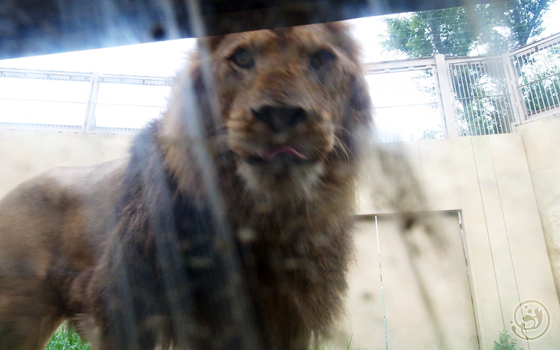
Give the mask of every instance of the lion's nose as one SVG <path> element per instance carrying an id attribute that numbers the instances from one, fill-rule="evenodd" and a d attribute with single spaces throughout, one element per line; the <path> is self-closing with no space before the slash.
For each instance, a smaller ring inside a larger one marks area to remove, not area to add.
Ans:
<path id="1" fill-rule="evenodd" d="M 284 107 L 264 106 L 257 110 L 252 109 L 252 112 L 255 118 L 265 123 L 276 133 L 280 133 L 288 130 L 299 123 L 304 121 L 307 117 L 307 113 L 303 108 L 295 107 Z"/>

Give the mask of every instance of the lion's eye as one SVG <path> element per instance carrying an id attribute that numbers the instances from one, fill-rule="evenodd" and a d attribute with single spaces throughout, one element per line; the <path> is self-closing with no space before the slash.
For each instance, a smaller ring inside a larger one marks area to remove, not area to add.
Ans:
<path id="1" fill-rule="evenodd" d="M 246 50 L 242 48 L 238 48 L 229 58 L 233 63 L 242 68 L 248 69 L 254 66 L 254 60 L 251 54 Z"/>
<path id="2" fill-rule="evenodd" d="M 337 58 L 335 54 L 329 50 L 325 49 L 321 49 L 313 53 L 310 57 L 310 65 L 313 69 L 317 69 L 321 68 L 329 63 L 333 61 Z"/>

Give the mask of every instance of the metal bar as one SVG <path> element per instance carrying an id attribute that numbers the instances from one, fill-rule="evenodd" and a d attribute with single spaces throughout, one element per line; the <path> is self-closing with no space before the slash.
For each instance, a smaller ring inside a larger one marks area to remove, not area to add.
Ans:
<path id="1" fill-rule="evenodd" d="M 436 68 L 431 68 L 432 74 L 435 91 L 438 110 L 440 117 L 441 122 L 440 129 L 444 137 L 451 137 L 447 129 L 447 124 L 445 118 L 445 113 L 443 105 L 443 100 L 441 94 L 441 90 L 440 85 L 438 80 L 439 76 Z M 448 100 L 451 106 L 453 114 L 453 119 L 455 122 L 455 129 L 457 133 L 457 136 L 459 136 L 459 131 L 456 120 L 456 117 L 453 101 L 450 84 L 448 78 L 447 84 L 450 95 Z M 448 74 L 447 66 L 446 64 L 445 69 Z M 448 76 L 449 79 L 449 73 Z"/>
<path id="2" fill-rule="evenodd" d="M 532 81 L 531 83 L 523 84 L 519 85 L 522 87 L 530 85 L 534 83 L 539 82 L 546 80 L 555 76 L 559 76 L 560 78 L 560 72 L 558 73 L 551 74 L 545 77 Z"/>
<path id="3" fill-rule="evenodd" d="M 534 110 L 537 110 L 535 102 L 537 102 L 531 88 L 530 83 L 529 83 L 524 86 L 522 92 L 523 92 L 522 96 L 524 103 L 526 107 L 526 119 L 528 119 L 529 115 L 534 114 Z M 518 67 L 519 65 L 518 75 L 522 82 L 524 79 L 523 66 L 523 62 L 526 58 L 524 54 L 522 57 L 517 56 Z M 525 97 L 527 94 L 531 97 L 528 101 Z"/>
<path id="4" fill-rule="evenodd" d="M 556 82 L 558 83 L 555 83 L 555 81 L 553 81 L 552 86 L 554 91 L 555 101 L 555 106 L 556 106 L 560 105 L 560 98 L 559 100 L 560 95 L 560 91 L 558 91 L 558 87 L 560 86 L 560 75 L 559 78 Z"/>
<path id="5" fill-rule="evenodd" d="M 509 99 L 506 93 L 496 97 L 497 101 L 494 103 L 499 107 L 498 118 L 500 129 L 500 133 L 508 132 L 509 131 L 507 122 L 508 116 L 507 104 L 504 99 Z M 495 77 L 499 77 L 498 86 L 499 92 L 503 92 L 505 86 L 507 90 L 503 69 L 502 71 L 501 66 L 501 62 L 496 62 L 491 64 L 491 69 Z"/>
<path id="6" fill-rule="evenodd" d="M 99 89 L 98 75 L 94 73 L 91 77 L 91 87 L 89 92 L 88 97 L 86 112 L 83 125 L 82 132 L 87 132 L 90 130 L 95 128 L 95 106 Z"/>
<path id="7" fill-rule="evenodd" d="M 13 78 L 36 79 L 27 77 L 27 75 L 34 74 L 40 75 L 55 76 L 86 77 L 85 78 L 91 77 L 94 73 L 86 72 L 72 72 L 60 71 L 42 70 L 30 69 L 8 68 L 0 68 L 0 74 L 4 74 L 6 72 L 13 73 L 17 73 L 24 74 L 24 77 L 13 76 L 9 76 L 6 78 Z M 169 83 L 173 81 L 173 77 L 144 76 L 132 75 L 107 74 L 98 74 L 99 79 L 124 79 L 150 81 L 160 81 L 164 82 Z"/>
<path id="8" fill-rule="evenodd" d="M 557 45 L 560 41 L 560 33 L 556 33 L 546 38 L 531 44 L 522 47 L 509 53 L 512 55 L 521 56 L 526 54 L 530 54 L 538 50 L 546 48 L 550 46 Z"/>
<path id="9" fill-rule="evenodd" d="M 523 101 L 523 97 L 521 93 L 521 88 L 519 84 L 511 58 L 513 56 L 509 54 L 503 54 L 501 60 L 503 67 L 506 82 L 512 106 L 513 118 L 515 123 L 521 124 L 524 116 L 526 116 L 526 110 L 525 105 Z"/>
<path id="10" fill-rule="evenodd" d="M 510 96 L 507 94 L 497 94 L 493 95 L 490 95 L 478 96 L 478 98 L 484 98 L 482 97 L 491 98 L 496 98 Z M 457 98 L 457 100 L 467 100 L 471 98 L 472 97 L 465 97 L 461 98 Z"/>
<path id="11" fill-rule="evenodd" d="M 485 67 L 481 61 L 476 67 L 475 71 L 475 75 L 471 77 L 473 83 L 470 87 L 476 99 L 477 103 L 477 107 L 483 107 L 476 109 L 477 117 L 480 127 L 480 135 L 488 135 L 488 121 L 483 111 L 485 111 L 487 106 L 485 102 L 487 102 L 487 98 L 481 94 L 481 85 L 480 81 L 482 76 L 487 75 Z"/>
<path id="12" fill-rule="evenodd" d="M 547 93 L 546 92 L 546 88 L 544 88 L 541 84 L 540 86 L 536 80 L 534 83 L 536 87 L 540 90 L 540 96 L 543 96 L 543 104 L 546 100 L 545 108 L 543 109 L 547 110 L 550 108 L 551 104 L 551 102 Z"/>
<path id="13" fill-rule="evenodd" d="M 49 100 L 45 99 L 46 100 L 35 99 L 15 98 L 8 98 L 0 97 L 0 100 L 13 101 L 37 102 L 56 103 L 76 104 L 84 104 L 87 102 L 71 101 Z"/>
<path id="14" fill-rule="evenodd" d="M 470 97 L 471 104 L 477 100 L 472 91 L 473 82 L 471 80 L 471 64 L 467 63 L 464 68 L 465 68 L 464 75 L 463 74 L 465 84 L 463 85 L 465 90 L 465 96 Z M 475 111 L 471 107 L 471 111 L 470 115 L 471 123 L 473 127 L 474 133 L 472 136 L 476 135 L 480 135 L 480 127 L 475 117 Z M 479 130 L 477 132 L 477 126 Z"/>
<path id="15" fill-rule="evenodd" d="M 490 114 L 490 117 L 487 121 L 489 126 L 489 130 L 487 130 L 489 134 L 499 133 L 499 132 L 503 125 L 500 121 L 501 117 L 501 109 L 499 105 L 499 99 L 494 97 L 489 96 L 486 89 L 484 89 L 485 95 L 487 99 L 489 104 L 489 108 L 484 110 L 489 110 Z M 497 73 L 494 69 L 492 61 L 487 63 L 483 64 L 484 68 L 484 75 L 489 78 L 489 87 L 491 91 L 495 92 L 499 92 L 499 83 L 497 83 L 496 74 Z"/>
<path id="16" fill-rule="evenodd" d="M 435 56 L 437 80 L 437 85 L 440 91 L 441 105 L 443 108 L 443 124 L 445 128 L 447 137 L 458 137 L 459 135 L 456 121 L 456 117 L 453 105 L 453 98 L 449 86 L 449 76 L 444 55 L 439 54 Z"/>
<path id="17" fill-rule="evenodd" d="M 530 122 L 548 117 L 555 115 L 560 114 L 560 107 L 556 107 L 556 108 L 541 112 L 541 113 L 536 114 L 536 116 L 531 118 L 526 121 L 529 122 Z"/>
<path id="18" fill-rule="evenodd" d="M 514 119 L 513 114 L 513 110 L 510 108 L 512 104 L 507 81 L 505 69 L 503 65 L 503 61 L 499 60 L 494 64 L 494 68 L 500 75 L 500 90 L 503 94 L 499 99 L 499 104 L 502 111 L 502 117 L 500 120 L 502 127 L 502 133 L 506 133 L 513 132 L 511 128 L 511 120 Z"/>
<path id="19" fill-rule="evenodd" d="M 436 102 L 428 102 L 426 103 L 420 103 L 408 104 L 396 105 L 392 105 L 377 107 L 376 105 L 375 109 L 378 110 L 392 108 L 409 107 L 422 106 L 431 105 L 435 103 Z"/>
<path id="20" fill-rule="evenodd" d="M 466 84 L 467 80 L 466 74 L 468 74 L 468 64 L 463 64 L 461 65 L 454 65 L 454 67 L 458 67 L 456 69 L 457 78 L 459 82 L 458 96 L 462 97 L 467 96 Z M 471 116 L 465 108 L 461 102 L 461 106 L 463 113 L 463 119 L 467 124 L 467 128 L 469 135 L 475 135 L 474 121 L 471 122 Z M 472 98 L 469 99 L 472 100 Z"/>
<path id="21" fill-rule="evenodd" d="M 366 75 L 373 74 L 379 74 L 388 73 L 389 70 L 394 71 L 402 71 L 419 70 L 423 70 L 435 66 L 435 61 L 433 57 L 425 57 L 423 58 L 412 59 L 406 60 L 384 61 L 385 62 L 365 63 L 363 66 Z"/>
<path id="22" fill-rule="evenodd" d="M 81 126 L 70 125 L 56 124 L 51 124 L 29 123 L 24 123 L 26 124 L 18 123 L 0 122 L 0 128 L 4 129 L 31 130 L 35 130 L 39 127 L 44 130 L 68 131 L 76 132 L 81 130 Z"/>
<path id="23" fill-rule="evenodd" d="M 458 96 L 468 96 L 467 88 L 467 84 L 468 64 L 453 65 L 456 67 L 456 72 L 459 83 L 460 81 L 458 92 Z M 467 110 L 465 109 L 463 103 L 461 105 L 463 112 L 463 118 L 466 122 L 468 131 L 471 136 L 476 134 L 475 126 L 474 122 L 471 117 Z M 473 98 L 468 98 L 471 100 Z"/>
<path id="24" fill-rule="evenodd" d="M 73 76 L 90 77 L 92 73 L 74 72 L 57 71 L 43 70 L 24 69 L 8 68 L 0 68 L 0 73 L 9 72 L 14 73 L 35 74 L 56 75 Z"/>
<path id="25" fill-rule="evenodd" d="M 128 104 L 122 103 L 124 104 L 112 103 L 96 103 L 96 105 L 101 106 L 99 105 L 106 106 L 119 106 L 134 107 L 153 108 L 162 108 L 162 106 L 158 105 L 142 105 L 132 104 Z"/>

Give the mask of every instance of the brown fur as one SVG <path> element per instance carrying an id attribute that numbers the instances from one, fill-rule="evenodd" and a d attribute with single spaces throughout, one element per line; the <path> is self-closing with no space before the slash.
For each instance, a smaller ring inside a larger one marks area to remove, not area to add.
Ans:
<path id="1" fill-rule="evenodd" d="M 341 309 L 341 298 L 346 288 L 345 275 L 351 247 L 351 229 L 359 142 L 356 135 L 369 124 L 370 105 L 355 46 L 343 25 L 329 24 L 236 34 L 204 40 L 190 70 L 180 74 L 165 117 L 148 128 L 137 139 L 123 180 L 122 167 L 100 166 L 97 171 L 105 171 L 118 181 L 97 180 L 70 174 L 49 175 L 34 179 L 4 200 L 0 226 L 0 250 L 18 252 L 1 257 L 10 267 L 5 273 L 31 276 L 31 280 L 0 288 L 0 345 L 7 338 L 11 349 L 35 349 L 64 317 L 72 316 L 97 350 L 153 349 L 155 345 L 209 349 L 244 349 L 242 323 L 236 318 L 235 305 L 243 303 L 260 326 L 261 344 L 273 349 L 307 349 L 312 335 L 325 333 Z M 253 113 L 264 107 L 297 107 L 307 112 L 304 120 L 279 133 Z M 281 154 L 270 162 L 253 161 L 261 150 L 277 145 L 290 146 L 306 158 L 303 162 Z M 240 67 L 231 57 L 241 47 L 252 56 L 252 66 Z M 223 219 L 236 239 L 233 248 L 219 234 Z M 33 344 L 20 337 L 25 331 L 38 328 L 45 329 Z M 33 310 L 35 321 L 19 323 L 11 314 L 25 315 Z M 53 193 L 44 209 L 35 197 Z M 25 230 L 16 218 L 22 214 L 33 227 Z M 115 217 L 109 212 L 116 202 L 114 192 L 121 192 Z M 241 274 L 233 279 L 231 265 L 240 257 L 236 272 Z M 18 300 L 19 296 L 27 299 L 7 307 L 4 300 Z M 240 278 L 248 289 L 234 286 Z M 247 289 L 248 296 L 246 304 L 240 296 Z M 201 129 L 196 130 L 195 120 L 202 122 Z M 38 210 L 43 216 L 35 217 L 31 210 Z M 314 54 L 327 51 L 327 58 Z M 91 204 L 87 196 L 99 199 Z"/>
<path id="2" fill-rule="evenodd" d="M 110 226 L 115 224 L 112 220 L 126 161 L 119 160 L 92 167 L 52 169 L 23 183 L 7 195 L 0 203 L 0 350 L 34 350 L 43 349 L 54 331 L 70 314 L 67 307 L 69 299 L 69 286 L 77 274 L 93 265 L 98 250 L 102 249 L 102 243 Z"/>

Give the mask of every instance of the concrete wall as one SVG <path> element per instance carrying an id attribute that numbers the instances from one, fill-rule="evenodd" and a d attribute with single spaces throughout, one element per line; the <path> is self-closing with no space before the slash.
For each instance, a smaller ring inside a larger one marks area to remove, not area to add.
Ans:
<path id="1" fill-rule="evenodd" d="M 424 223 L 437 223 L 437 235 L 433 228 L 426 230 L 426 225 L 415 225 L 403 230 L 403 220 L 400 214 L 370 215 L 360 216 L 355 231 L 356 258 L 348 277 L 349 289 L 346 304 L 346 316 L 338 323 L 329 345 L 328 349 L 347 349 L 346 343 L 351 339 L 351 349 L 385 349 L 387 344 L 389 349 L 438 349 L 471 350 L 479 348 L 475 318 L 463 248 L 463 243 L 457 211 L 442 212 L 421 212 Z"/>
<path id="2" fill-rule="evenodd" d="M 492 349 L 500 331 L 508 330 L 512 336 L 516 307 L 526 300 L 536 300 L 544 304 L 550 315 L 550 329 L 539 339 L 528 341 L 517 339 L 522 348 L 549 350 L 557 348 L 560 343 L 560 308 L 531 179 L 520 133 L 501 135 L 419 141 L 381 145 L 380 161 L 372 163 L 366 172 L 360 192 L 360 213 L 365 214 L 379 214 L 410 210 L 428 210 L 432 211 L 457 210 L 462 212 L 464 236 L 470 274 L 470 282 L 481 349 Z M 555 172 L 560 170 L 557 162 Z M 547 203 L 557 202 L 551 198 Z M 447 298 L 443 293 L 439 298 Z"/>
<path id="3" fill-rule="evenodd" d="M 83 166 L 92 165 L 128 156 L 128 149 L 133 135 L 88 134 L 55 132 L 47 131 L 0 130 L 0 198 L 23 181 L 48 169 L 60 166 Z"/>
<path id="4" fill-rule="evenodd" d="M 560 297 L 560 114 L 528 123 L 517 127 L 517 132 L 521 135 L 534 188 L 538 208 L 547 244 L 549 256 L 555 278 L 557 291 Z"/>
<path id="5" fill-rule="evenodd" d="M 500 331 L 508 329 L 511 336 L 516 306 L 526 300 L 538 300 L 548 309 L 550 329 L 541 337 L 530 341 L 517 340 L 524 349 L 539 350 L 555 349 L 560 342 L 560 309 L 544 235 L 549 243 L 549 252 L 558 277 L 560 187 L 556 185 L 560 172 L 559 150 L 560 118 L 551 118 L 521 126 L 518 134 L 420 141 L 381 145 L 381 151 L 372 157 L 372 164 L 366 169 L 360 192 L 360 213 L 367 216 L 408 211 L 460 211 L 469 266 L 469 282 L 478 339 L 482 349 L 492 349 Z M 132 135 L 80 134 L 68 133 L 0 130 L 0 197 L 22 181 L 47 169 L 57 166 L 90 165 L 127 156 Z M 350 295 L 360 295 L 350 300 L 348 314 L 354 325 L 343 334 L 347 339 L 355 333 L 353 344 L 371 350 L 371 338 L 383 349 L 383 318 L 372 317 L 373 312 L 383 315 L 380 299 L 373 294 L 352 294 L 366 281 L 375 280 L 375 255 L 358 252 L 357 263 L 364 260 L 367 264 L 353 270 Z M 369 223 L 357 236 L 358 245 L 376 250 L 376 241 L 372 241 L 370 232 L 373 226 Z M 371 323 L 377 334 L 360 343 L 358 326 Z M 452 305 L 445 304 L 443 314 L 461 313 Z M 405 298 L 387 302 L 393 306 L 410 302 Z M 407 349 L 404 336 L 399 336 L 401 348 Z M 376 288 L 379 295 L 380 284 L 370 284 L 368 288 Z M 406 319 L 406 310 L 412 310 L 405 307 L 399 317 Z M 372 298 L 373 304 L 364 302 L 364 295 Z M 449 295 L 442 292 L 440 299 Z M 431 341 L 428 335 L 423 340 Z"/>

